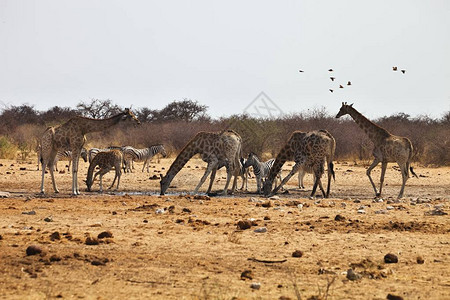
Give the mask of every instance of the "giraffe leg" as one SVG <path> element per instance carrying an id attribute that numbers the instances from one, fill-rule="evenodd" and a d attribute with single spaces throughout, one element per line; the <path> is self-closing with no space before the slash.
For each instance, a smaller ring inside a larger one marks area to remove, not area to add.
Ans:
<path id="1" fill-rule="evenodd" d="M 211 174 L 210 181 L 208 189 L 206 193 L 209 194 L 211 191 L 215 178 L 217 169 L 213 169 Z"/>
<path id="2" fill-rule="evenodd" d="M 304 177 L 306 173 L 304 169 L 302 167 L 299 171 L 298 175 L 298 179 L 299 189 L 303 189 L 305 188 L 304 186 L 304 182 L 303 184 Z"/>
<path id="3" fill-rule="evenodd" d="M 276 194 L 280 188 L 284 186 L 284 184 L 286 184 L 293 175 L 295 175 L 296 174 L 301 165 L 297 163 L 293 166 L 293 167 L 289 174 L 281 181 L 280 185 L 275 187 L 273 191 L 268 195 L 270 196 Z"/>
<path id="4" fill-rule="evenodd" d="M 199 183 L 194 190 L 194 194 L 197 194 L 199 189 L 205 181 L 208 176 L 214 168 L 217 168 L 217 161 L 211 161 L 213 162 L 209 162 L 206 170 Z"/>
<path id="5" fill-rule="evenodd" d="M 234 168 L 232 168 L 228 165 L 226 166 L 227 170 L 227 178 L 226 183 L 224 189 L 220 194 L 221 195 L 227 195 L 228 189 L 229 184 L 233 175 Z"/>
<path id="6" fill-rule="evenodd" d="M 79 195 L 80 193 L 78 187 L 77 172 L 78 174 L 78 167 L 80 152 L 80 150 L 76 149 L 74 150 L 72 150 L 72 162 L 73 160 L 72 169 L 72 195 Z"/>
<path id="7" fill-rule="evenodd" d="M 382 162 L 382 167 L 380 179 L 380 184 L 379 193 L 376 195 L 379 197 L 381 196 L 383 184 L 384 183 L 384 179 L 387 166 L 387 162 L 382 161 L 384 162 Z"/>
<path id="8" fill-rule="evenodd" d="M 54 190 L 55 193 L 59 193 L 59 191 L 57 187 L 54 175 L 54 166 L 55 158 L 57 154 L 57 151 L 53 149 L 50 154 L 49 160 L 48 165 L 49 163 L 49 169 L 51 177 L 52 183 Z M 45 167 L 43 167 L 44 172 L 45 174 Z"/>
<path id="9" fill-rule="evenodd" d="M 375 158 L 371 165 L 367 170 L 366 173 L 367 177 L 368 176 L 374 190 L 376 195 L 378 195 L 378 193 L 375 184 L 372 179 L 370 175 L 372 170 L 372 169 L 376 167 L 380 161 L 378 158 Z"/>
<path id="10" fill-rule="evenodd" d="M 399 194 L 397 198 L 399 199 L 403 197 L 404 189 L 407 181 L 409 177 L 409 165 L 408 163 L 404 164 L 400 164 L 400 163 L 398 164 L 401 169 L 402 177 L 402 186 L 400 190 Z"/>

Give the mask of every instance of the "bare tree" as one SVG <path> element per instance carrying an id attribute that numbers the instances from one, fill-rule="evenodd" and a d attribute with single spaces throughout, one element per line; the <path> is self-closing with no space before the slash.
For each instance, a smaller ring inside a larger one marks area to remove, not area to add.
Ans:
<path id="1" fill-rule="evenodd" d="M 81 115 L 87 117 L 98 119 L 108 118 L 118 113 L 122 110 L 118 105 L 112 103 L 112 100 L 107 99 L 107 100 L 92 99 L 88 102 L 81 102 L 76 106 Z"/>

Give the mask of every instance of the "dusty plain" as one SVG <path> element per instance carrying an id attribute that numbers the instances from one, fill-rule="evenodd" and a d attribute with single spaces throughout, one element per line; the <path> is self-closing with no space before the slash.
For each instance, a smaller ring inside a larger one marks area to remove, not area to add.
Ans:
<path id="1" fill-rule="evenodd" d="M 336 162 L 336 181 L 332 183 L 332 197 L 309 199 L 313 177 L 307 174 L 305 191 L 298 189 L 296 177 L 287 184 L 289 193 L 279 194 L 279 198 L 270 200 L 254 193 L 256 189 L 255 178 L 249 179 L 249 192 L 238 191 L 234 196 L 220 197 L 194 196 L 185 193 L 193 190 L 204 171 L 205 163 L 194 158 L 175 178 L 166 196 L 159 196 L 159 180 L 149 179 L 154 175 L 165 174 L 173 158 L 151 163 L 150 173 L 141 172 L 142 163 L 136 163 L 135 173 L 123 174 L 118 192 L 97 193 L 98 181 L 94 185 L 94 192 L 85 192 L 84 181 L 88 164 L 80 162 L 79 183 L 83 193 L 77 197 L 70 197 L 71 172 L 57 173 L 56 178 L 61 194 L 53 193 L 50 174 L 46 174 L 46 196 L 39 195 L 41 172 L 36 170 L 36 161 L 23 162 L 0 160 L 0 191 L 9 192 L 9 197 L 0 199 L 0 299 L 9 299 L 275 299 L 385 299 L 390 294 L 409 299 L 450 299 L 450 218 L 447 214 L 450 210 L 450 168 L 430 168 L 414 165 L 418 178 L 409 178 L 404 199 L 396 201 L 402 177 L 392 164 L 388 166 L 382 200 L 375 201 L 364 166 L 350 162 Z M 219 170 L 214 190 L 223 189 L 225 173 Z M 27 255 L 26 250 L 32 244 L 43 250 L 41 254 Z M 383 258 L 389 252 L 398 257 L 398 263 L 385 263 Z M 357 280 L 349 280 L 345 274 L 350 267 L 356 272 Z M 114 175 L 112 171 L 104 177 L 105 186 L 110 184 Z M 247 229 L 237 227 L 239 221 L 253 226 Z M 373 171 L 374 179 L 379 180 L 380 166 Z M 286 164 L 283 171 L 285 176 L 292 165 Z M 264 226 L 267 232 L 254 232 Z M 59 162 L 60 170 L 67 163 Z M 102 233 L 107 237 L 97 238 Z"/>

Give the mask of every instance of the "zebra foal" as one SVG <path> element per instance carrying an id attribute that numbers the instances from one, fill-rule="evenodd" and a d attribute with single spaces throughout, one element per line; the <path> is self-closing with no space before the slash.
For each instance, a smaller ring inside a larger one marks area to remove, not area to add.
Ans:
<path id="1" fill-rule="evenodd" d="M 274 163 L 275 159 L 271 159 L 265 162 L 261 162 L 255 153 L 250 153 L 248 156 L 247 160 L 245 161 L 244 168 L 245 169 L 249 168 L 251 166 L 253 167 L 253 171 L 256 178 L 257 184 L 257 193 L 261 193 L 262 192 L 261 187 L 262 189 L 263 179 L 267 178 L 268 174 Z M 281 182 L 281 174 L 276 175 L 280 180 Z"/>

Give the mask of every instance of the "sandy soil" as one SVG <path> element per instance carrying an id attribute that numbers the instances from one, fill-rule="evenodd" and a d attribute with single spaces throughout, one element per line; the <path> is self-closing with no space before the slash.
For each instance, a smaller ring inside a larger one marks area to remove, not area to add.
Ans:
<path id="1" fill-rule="evenodd" d="M 449 213 L 450 185 L 450 168 L 426 168 L 414 166 L 419 177 L 408 180 L 404 199 L 396 202 L 401 180 L 400 173 L 390 165 L 386 177 L 383 201 L 374 201 L 373 192 L 363 166 L 342 162 L 336 164 L 336 182 L 332 183 L 332 197 L 328 199 L 309 199 L 312 177 L 306 177 L 307 190 L 298 190 L 296 178 L 288 183 L 289 194 L 280 194 L 278 199 L 269 200 L 250 192 L 240 192 L 230 197 L 195 197 L 182 193 L 193 190 L 204 170 L 205 163 L 193 159 L 174 179 L 168 195 L 159 197 L 159 181 L 148 178 L 167 170 L 173 159 L 165 159 L 152 165 L 151 173 L 141 172 L 142 164 L 136 163 L 137 170 L 131 174 L 123 174 L 119 192 L 102 194 L 84 192 L 84 182 L 87 164 L 81 163 L 79 183 L 83 188 L 83 194 L 77 197 L 70 197 L 71 173 L 55 175 L 61 194 L 53 194 L 48 173 L 46 177 L 47 196 L 39 196 L 40 174 L 34 162 L 24 163 L 0 160 L 0 191 L 10 192 L 10 196 L 0 200 L 0 299 L 82 298 L 89 299 L 121 299 L 128 298 L 165 299 L 283 299 L 322 299 L 385 299 L 389 293 L 408 299 L 450 299 L 450 219 L 448 215 L 434 215 L 431 211 Z M 219 172 L 214 188 L 220 190 L 225 182 L 224 172 Z M 384 256 L 390 252 L 398 257 L 398 263 L 384 263 Z M 27 256 L 26 249 L 35 244 L 43 253 Z M 353 268 L 359 279 L 350 281 L 346 276 L 348 268 Z M 255 179 L 249 179 L 249 190 L 256 191 Z M 105 176 L 106 185 L 112 183 L 112 172 Z M 254 230 L 263 227 L 268 231 L 259 233 Z M 373 174 L 377 178 L 381 172 L 378 167 Z M 237 224 L 243 225 L 252 226 L 241 230 Z M 102 232 L 107 238 L 97 238 Z M 300 257 L 293 257 L 295 250 Z"/>

